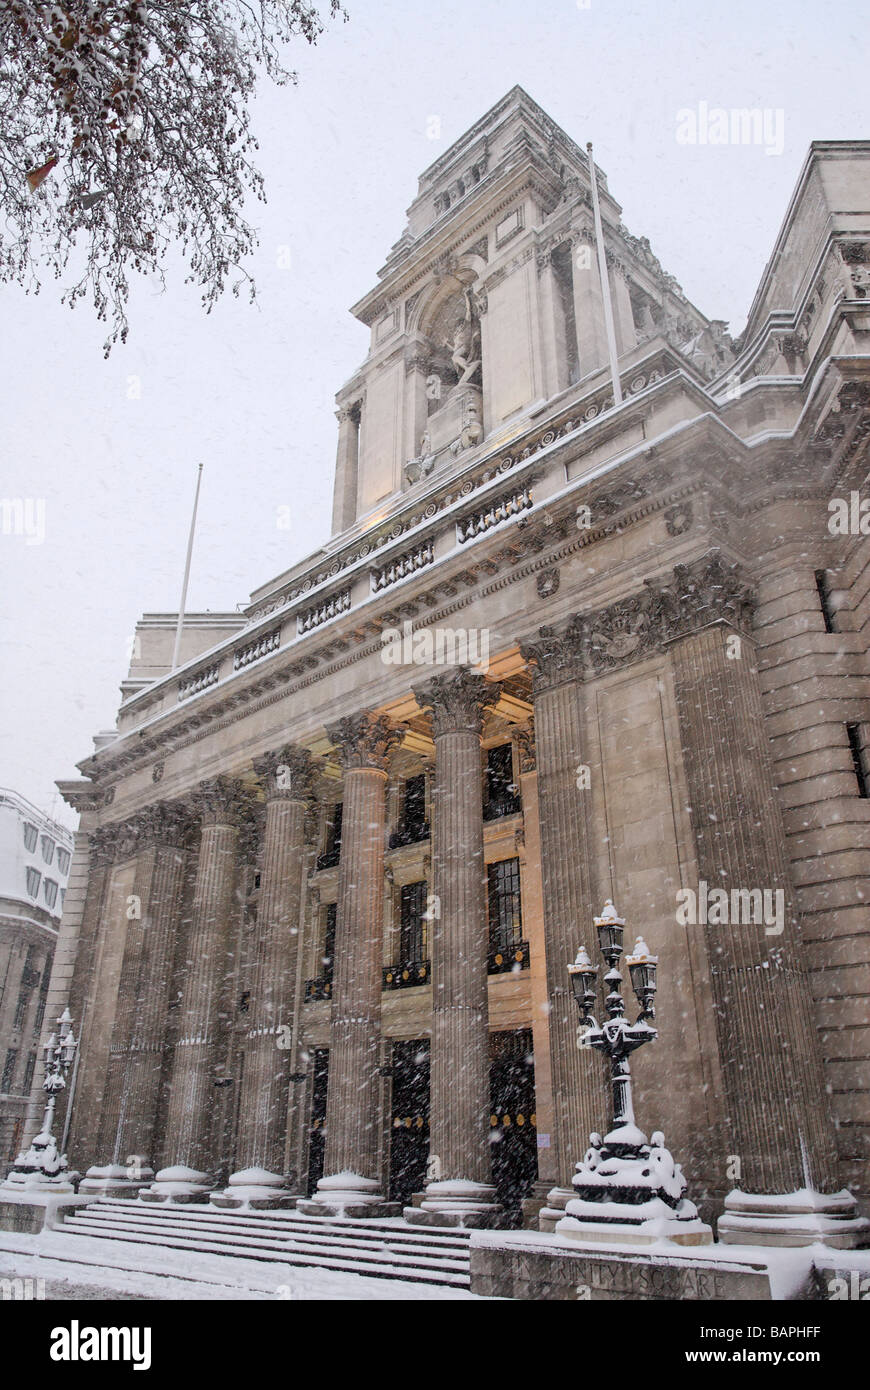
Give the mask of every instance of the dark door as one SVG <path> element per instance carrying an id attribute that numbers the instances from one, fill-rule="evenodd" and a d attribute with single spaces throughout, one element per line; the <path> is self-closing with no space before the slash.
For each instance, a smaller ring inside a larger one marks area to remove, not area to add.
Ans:
<path id="1" fill-rule="evenodd" d="M 329 1057 L 329 1049 L 313 1049 L 312 1094 L 309 1139 L 308 1183 L 307 1190 L 309 1197 L 313 1194 L 320 1179 L 323 1175 L 324 1161 L 324 1134 L 326 1115 Z"/>
<path id="2" fill-rule="evenodd" d="M 492 1170 L 499 1201 L 503 1206 L 511 1224 L 521 1225 L 521 1204 L 537 1178 L 537 1158 L 533 1046 L 531 1029 L 491 1034 L 491 1103 L 490 1128 L 492 1144 Z"/>
<path id="3" fill-rule="evenodd" d="M 390 1199 L 410 1206 L 412 1195 L 424 1189 L 429 1147 L 429 1101 L 430 1045 L 428 1039 L 394 1042 L 392 1058 L 392 1120 L 390 1140 Z"/>

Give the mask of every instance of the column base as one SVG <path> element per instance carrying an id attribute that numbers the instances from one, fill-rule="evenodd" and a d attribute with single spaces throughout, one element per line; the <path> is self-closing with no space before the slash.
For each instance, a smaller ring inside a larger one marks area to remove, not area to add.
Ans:
<path id="1" fill-rule="evenodd" d="M 374 1219 L 402 1215 L 399 1203 L 390 1203 L 383 1197 L 377 1180 L 365 1178 L 357 1174 L 348 1171 L 322 1178 L 318 1183 L 316 1195 L 309 1199 L 297 1201 L 296 1208 L 300 1213 L 311 1216 L 332 1216 L 348 1218 Z"/>
<path id="2" fill-rule="evenodd" d="M 870 1221 L 860 1217 L 854 1197 L 846 1190 L 829 1195 L 803 1189 L 788 1194 L 756 1195 L 734 1190 L 725 1198 L 725 1212 L 717 1222 L 718 1239 L 723 1244 L 766 1245 L 796 1247 L 819 1244 L 841 1249 L 858 1249 L 870 1246 Z"/>
<path id="3" fill-rule="evenodd" d="M 286 1208 L 293 1209 L 301 1197 L 291 1191 L 288 1179 L 260 1168 L 254 1167 L 236 1172 L 230 1176 L 227 1187 L 219 1192 L 212 1192 L 209 1197 L 209 1204 L 222 1209 L 249 1209 L 260 1210 Z"/>
<path id="4" fill-rule="evenodd" d="M 158 1171 L 155 1180 L 149 1187 L 139 1190 L 138 1201 L 153 1203 L 190 1203 L 205 1202 L 213 1189 L 213 1184 L 208 1174 L 182 1165 L 177 1165 Z"/>
<path id="5" fill-rule="evenodd" d="M 407 1224 L 425 1226 L 448 1226 L 474 1228 L 497 1228 L 503 1220 L 503 1208 L 495 1201 L 496 1191 L 492 1185 L 457 1179 L 427 1184 L 425 1197 L 419 1206 L 405 1207 L 403 1214 Z"/>
<path id="6" fill-rule="evenodd" d="M 557 1222 L 564 1217 L 568 1202 L 574 1199 L 576 1194 L 572 1188 L 557 1187 L 551 1189 L 546 1195 L 545 1204 L 538 1213 L 538 1230 L 551 1234 L 555 1232 Z"/>
<path id="7" fill-rule="evenodd" d="M 136 1197 L 142 1188 L 150 1186 L 156 1177 L 151 1166 L 140 1166 L 135 1169 L 137 1177 L 131 1177 L 131 1167 L 112 1164 L 103 1166 L 91 1166 L 79 1186 L 79 1191 L 93 1196 L 120 1197 Z"/>

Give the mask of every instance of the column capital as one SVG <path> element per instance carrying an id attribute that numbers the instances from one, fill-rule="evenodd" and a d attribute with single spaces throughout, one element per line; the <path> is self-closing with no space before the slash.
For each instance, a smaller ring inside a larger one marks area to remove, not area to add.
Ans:
<path id="1" fill-rule="evenodd" d="M 536 638 L 519 643 L 521 654 L 525 660 L 533 664 L 533 680 L 535 693 L 555 688 L 569 681 L 582 679 L 582 641 L 576 625 L 572 623 L 561 629 L 549 625 L 541 627 Z"/>
<path id="2" fill-rule="evenodd" d="M 253 767 L 263 787 L 266 801 L 279 800 L 309 801 L 312 793 L 313 763 L 309 750 L 294 745 L 288 744 L 276 750 L 270 750 L 253 759 Z"/>
<path id="3" fill-rule="evenodd" d="M 339 748 L 344 770 L 367 768 L 385 771 L 390 750 L 401 740 L 402 730 L 394 725 L 383 715 L 379 716 L 366 712 L 344 717 L 325 727 L 329 740 Z"/>
<path id="4" fill-rule="evenodd" d="M 116 844 L 119 834 L 119 826 L 111 824 L 102 826 L 94 830 L 90 836 L 90 856 L 93 863 L 98 865 L 109 866 L 114 862 Z"/>
<path id="5" fill-rule="evenodd" d="M 147 807 L 135 818 L 138 837 L 142 845 L 157 844 L 176 847 L 181 847 L 194 822 L 194 808 L 190 801 L 178 801 L 176 802 L 160 802 Z"/>
<path id="6" fill-rule="evenodd" d="M 486 708 L 496 705 L 503 686 L 465 667 L 437 676 L 412 688 L 420 707 L 429 707 L 432 717 L 434 735 L 463 730 L 480 733 Z"/>
<path id="7" fill-rule="evenodd" d="M 238 826 L 248 807 L 249 799 L 240 780 L 221 775 L 200 783 L 193 793 L 192 800 L 195 811 L 203 826 L 220 825 Z"/>

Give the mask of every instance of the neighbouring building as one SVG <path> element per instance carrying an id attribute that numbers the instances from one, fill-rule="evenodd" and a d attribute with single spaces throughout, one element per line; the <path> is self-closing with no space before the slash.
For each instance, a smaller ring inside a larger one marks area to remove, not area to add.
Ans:
<path id="1" fill-rule="evenodd" d="M 143 618 L 116 725 L 60 790 L 81 817 L 48 1007 L 69 1006 L 83 1037 L 68 1138 L 71 1165 L 186 1166 L 204 1192 L 241 1169 L 264 1168 L 323 1211 L 402 1203 L 415 1219 L 553 1223 L 566 1203 L 574 1165 L 610 1117 L 605 1063 L 576 1046 L 577 1016 L 565 968 L 583 942 L 597 960 L 592 919 L 608 896 L 659 957 L 658 1042 L 636 1056 L 637 1121 L 664 1132 L 704 1216 L 717 1217 L 731 1188 L 748 1194 L 734 1239 L 773 1239 L 801 1188 L 815 1188 L 823 1224 L 867 1202 L 870 1152 L 870 591 L 868 447 L 870 436 L 870 142 L 813 143 L 739 342 L 691 304 L 644 238 L 628 231 L 602 171 L 597 172 L 622 400 L 610 376 L 587 154 L 516 87 L 423 173 L 404 231 L 354 313 L 372 332 L 368 358 L 339 392 L 333 536 L 318 551 L 255 591 L 243 613 L 190 620 L 182 668 L 171 671 L 174 615 Z M 739 921 L 706 906 L 722 888 Z"/>
<path id="2" fill-rule="evenodd" d="M 0 787 L 0 1067 L 0 1176 L 4 1176 L 22 1147 L 29 1098 L 44 1037 L 50 1031 L 51 1019 L 43 1026 L 53 958 L 70 870 L 73 844 L 72 833 L 15 792 Z"/>

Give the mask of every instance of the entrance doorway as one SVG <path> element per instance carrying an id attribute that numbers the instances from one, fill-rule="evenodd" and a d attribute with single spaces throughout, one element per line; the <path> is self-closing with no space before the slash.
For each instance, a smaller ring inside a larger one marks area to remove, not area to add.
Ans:
<path id="1" fill-rule="evenodd" d="M 329 1058 L 329 1049 L 313 1049 L 312 1056 L 312 1078 L 307 1191 L 308 1196 L 312 1196 L 323 1173 L 324 1165 L 325 1124 L 326 1118 Z"/>
<path id="2" fill-rule="evenodd" d="M 429 1147 L 430 1044 L 428 1039 L 394 1042 L 392 1056 L 392 1116 L 390 1140 L 390 1200 L 410 1205 L 412 1195 L 424 1189 Z"/>
<path id="3" fill-rule="evenodd" d="M 491 1069 L 490 1074 L 491 1108 L 490 1125 L 493 1181 L 501 1204 L 511 1224 L 520 1225 L 522 1216 L 521 1204 L 537 1178 L 537 1154 L 533 1042 L 530 1028 L 490 1034 Z"/>

